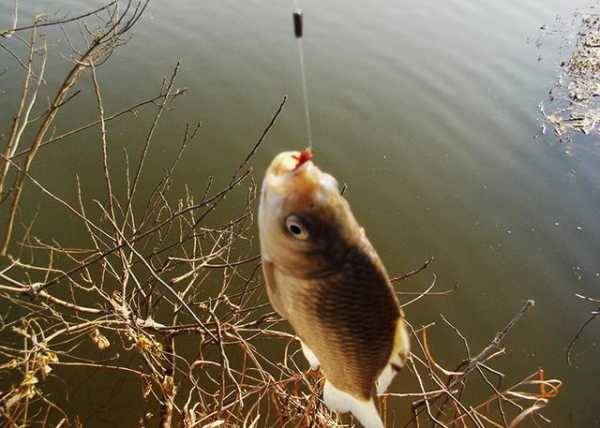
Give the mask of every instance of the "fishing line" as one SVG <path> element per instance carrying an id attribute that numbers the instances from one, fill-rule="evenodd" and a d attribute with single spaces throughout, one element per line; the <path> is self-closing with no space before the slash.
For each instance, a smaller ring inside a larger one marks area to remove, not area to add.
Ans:
<path id="1" fill-rule="evenodd" d="M 303 15 L 302 10 L 297 7 L 297 2 L 294 0 L 295 10 L 293 14 L 294 32 L 296 37 L 299 56 L 302 87 L 303 94 L 306 129 L 308 141 L 308 148 L 312 150 L 312 136 L 307 89 L 306 77 L 304 60 L 303 41 Z"/>

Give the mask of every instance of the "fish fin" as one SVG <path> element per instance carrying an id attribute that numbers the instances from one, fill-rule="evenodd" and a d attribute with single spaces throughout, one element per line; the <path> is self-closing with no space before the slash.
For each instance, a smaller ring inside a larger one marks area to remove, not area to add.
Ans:
<path id="1" fill-rule="evenodd" d="M 350 411 L 356 419 L 362 424 L 364 428 L 383 428 L 384 426 L 375 405 L 373 399 L 366 400 L 362 400 L 353 396 L 352 395 L 337 388 L 326 379 L 323 394 L 323 399 L 325 404 L 330 410 L 343 413 Z"/>
<path id="2" fill-rule="evenodd" d="M 263 256 L 262 266 L 263 270 L 263 275 L 265 280 L 267 292 L 269 299 L 274 310 L 280 315 L 284 318 L 288 318 L 286 310 L 282 300 L 276 278 L 275 272 L 275 268 L 273 263 Z"/>
<path id="3" fill-rule="evenodd" d="M 393 380 L 397 372 L 391 362 L 384 369 L 381 373 L 376 381 L 376 390 L 378 395 L 385 393 L 385 392 Z"/>
<path id="4" fill-rule="evenodd" d="M 376 382 L 377 394 L 383 394 L 387 389 L 393 380 L 395 376 L 401 369 L 404 365 L 409 352 L 410 346 L 409 338 L 404 324 L 404 320 L 401 316 L 397 322 L 393 350 L 388 363 L 380 374 Z"/>
<path id="5" fill-rule="evenodd" d="M 410 338 L 406 326 L 406 322 L 403 315 L 397 320 L 393 351 L 390 360 L 390 364 L 397 366 L 401 369 L 403 367 L 410 354 Z M 397 368 L 396 371 L 400 371 Z"/>
<path id="6" fill-rule="evenodd" d="M 376 390 L 378 395 L 384 394 L 392 382 L 397 373 L 402 369 L 405 363 L 405 358 L 398 354 L 394 354 L 384 369 L 380 374 L 376 382 Z"/>
<path id="7" fill-rule="evenodd" d="M 320 363 L 318 359 L 311 349 L 301 340 L 300 340 L 302 351 L 304 355 L 310 366 L 311 370 L 316 370 L 320 367 Z"/>

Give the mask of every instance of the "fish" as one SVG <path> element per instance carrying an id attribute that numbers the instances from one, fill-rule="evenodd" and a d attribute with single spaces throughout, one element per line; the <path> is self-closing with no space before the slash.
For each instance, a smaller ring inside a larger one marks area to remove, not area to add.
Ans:
<path id="1" fill-rule="evenodd" d="M 396 374 L 405 364 L 410 352 L 410 343 L 405 315 L 399 303 L 384 265 L 356 219 L 335 178 L 316 167 L 310 150 L 281 152 L 271 161 L 262 183 L 258 213 L 258 222 L 263 274 L 269 300 L 274 310 L 289 322 L 299 339 L 303 353 L 312 370 L 320 369 L 324 377 L 323 402 L 330 410 L 341 413 L 350 412 L 366 428 L 382 428 L 383 424 L 374 402 L 375 395 L 385 392 Z"/>

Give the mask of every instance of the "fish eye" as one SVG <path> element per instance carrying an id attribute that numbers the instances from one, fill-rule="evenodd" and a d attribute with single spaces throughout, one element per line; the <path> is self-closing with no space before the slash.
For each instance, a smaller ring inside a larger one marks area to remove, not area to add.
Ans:
<path id="1" fill-rule="evenodd" d="M 290 215 L 286 220 L 285 225 L 288 232 L 295 238 L 301 240 L 306 240 L 309 236 L 308 229 L 303 221 L 299 217 L 294 215 Z"/>

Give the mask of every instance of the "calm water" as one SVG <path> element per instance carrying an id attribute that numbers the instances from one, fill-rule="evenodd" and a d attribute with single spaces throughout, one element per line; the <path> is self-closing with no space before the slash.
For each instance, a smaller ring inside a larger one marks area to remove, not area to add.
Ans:
<path id="1" fill-rule="evenodd" d="M 546 412 L 556 426 L 600 426 L 600 324 L 591 325 L 574 352 L 576 369 L 565 365 L 565 346 L 592 309 L 576 298 L 575 293 L 600 296 L 600 197 L 599 150 L 590 139 L 574 143 L 570 156 L 552 135 L 541 136 L 538 107 L 557 77 L 559 63 L 568 52 L 560 49 L 560 40 L 548 38 L 540 48 L 530 41 L 539 35 L 539 27 L 589 4 L 582 0 L 433 1 L 361 2 L 302 0 L 306 18 L 305 55 L 315 148 L 318 163 L 349 186 L 347 197 L 392 274 L 407 271 L 433 255 L 437 259 L 430 272 L 400 286 L 412 290 L 424 288 L 435 270 L 442 290 L 460 282 L 460 289 L 450 296 L 425 298 L 408 309 L 409 320 L 416 325 L 438 320 L 442 312 L 470 338 L 473 351 L 482 348 L 529 297 L 538 303 L 506 341 L 509 351 L 498 366 L 512 371 L 515 381 L 542 365 L 548 375 L 565 381 L 559 397 Z M 108 109 L 116 110 L 157 92 L 160 81 L 178 60 L 182 63 L 179 84 L 191 89 L 165 117 L 146 170 L 161 172 L 163 157 L 174 154 L 185 122 L 202 121 L 202 142 L 189 149 L 176 179 L 200 192 L 208 175 L 216 175 L 223 184 L 254 142 L 285 93 L 290 97 L 284 115 L 253 163 L 260 175 L 277 151 L 304 146 L 304 128 L 297 53 L 291 30 L 291 1 L 154 1 L 128 44 L 99 72 Z M 97 178 L 97 147 L 87 142 L 98 137 L 92 132 L 40 153 L 33 172 L 55 190 L 73 194 L 74 171 L 89 171 L 86 189 L 100 193 L 103 185 Z M 0 51 L 0 64 L 9 70 L 0 80 L 0 124 L 5 132 L 20 85 L 18 70 L 6 53 Z M 23 24 L 33 13 L 89 10 L 97 1 L 20 1 Z M 145 120 L 112 124 L 116 144 L 135 148 L 145 133 Z M 464 356 L 455 338 L 440 328 L 433 341 L 436 355 L 452 365 Z M 89 92 L 89 109 L 70 109 L 57 122 L 65 126 L 90 120 L 97 114 Z M 65 242 L 78 237 L 50 216 L 37 225 Z M 49 82 L 52 87 L 65 69 L 65 61 L 57 57 L 49 65 Z M 13 1 L 0 1 L 0 27 L 7 27 Z M 84 414 L 97 405 L 92 396 L 82 409 Z M 44 206 L 44 201 L 26 199 L 30 207 Z M 54 40 L 53 47 L 67 51 L 63 42 Z M 101 427 L 102 419 L 89 421 Z"/>

